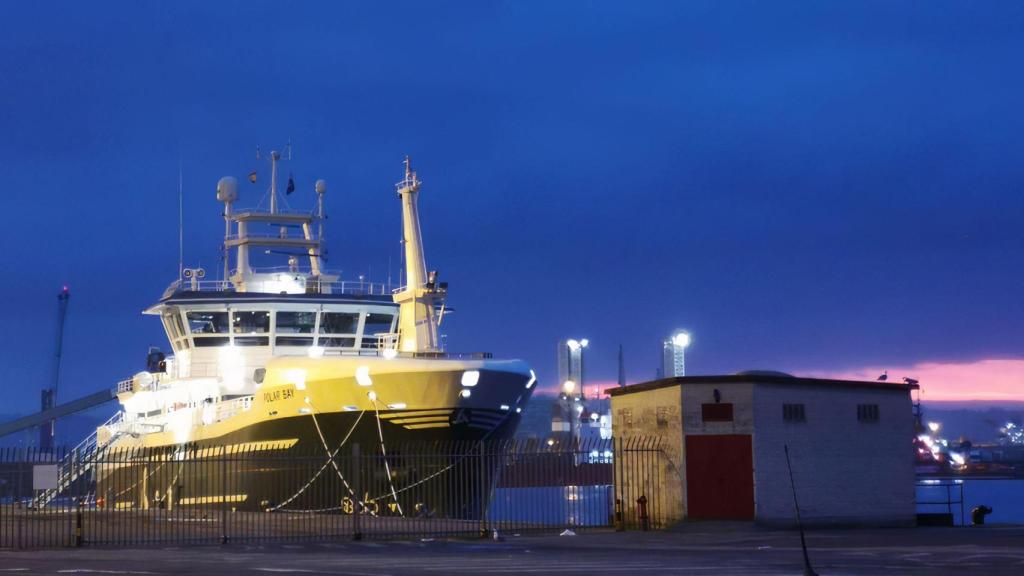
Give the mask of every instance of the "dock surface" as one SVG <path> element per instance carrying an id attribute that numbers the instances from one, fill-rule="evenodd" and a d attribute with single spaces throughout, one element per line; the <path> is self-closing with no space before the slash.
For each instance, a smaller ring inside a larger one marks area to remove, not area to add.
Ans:
<path id="1" fill-rule="evenodd" d="M 331 543 L 138 548 L 134 549 L 94 548 L 0 552 L 1 571 L 22 574 L 95 573 L 122 574 L 262 574 L 275 573 L 395 576 L 405 575 L 540 574 L 558 573 L 571 574 L 801 574 L 803 569 L 798 536 L 794 531 L 758 529 L 745 524 L 692 524 L 671 532 L 594 532 L 571 536 L 499 535 L 503 540 L 341 541 Z M 818 574 L 1024 574 L 1024 526 L 987 526 L 966 528 L 946 528 L 815 530 L 807 534 L 811 560 Z"/>

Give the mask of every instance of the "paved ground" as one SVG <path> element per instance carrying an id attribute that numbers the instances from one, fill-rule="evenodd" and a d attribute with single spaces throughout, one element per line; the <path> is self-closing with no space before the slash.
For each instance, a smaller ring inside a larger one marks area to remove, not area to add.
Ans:
<path id="1" fill-rule="evenodd" d="M 504 536 L 504 541 L 343 542 L 323 544 L 132 549 L 69 549 L 21 552 L 0 550 L 0 573 L 39 574 L 257 574 L 279 573 L 384 576 L 388 575 L 519 574 L 715 574 L 801 574 L 803 570 L 798 536 L 794 532 L 756 529 L 743 525 L 694 524 L 670 533 L 594 533 L 575 536 Z M 1024 574 L 1024 527 L 989 527 L 811 531 L 808 538 L 812 563 L 820 575 L 855 574 Z"/>

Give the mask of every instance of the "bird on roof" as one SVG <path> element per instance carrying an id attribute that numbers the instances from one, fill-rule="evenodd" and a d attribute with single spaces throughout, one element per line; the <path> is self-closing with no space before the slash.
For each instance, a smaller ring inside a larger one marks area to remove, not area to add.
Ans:
<path id="1" fill-rule="evenodd" d="M 886 381 L 888 377 L 887 374 L 887 370 L 885 370 L 882 375 L 880 375 L 877 379 L 877 381 Z"/>
<path id="2" fill-rule="evenodd" d="M 907 377 L 904 377 L 903 380 L 904 383 L 910 385 L 916 385 L 920 382 L 916 379 Z"/>

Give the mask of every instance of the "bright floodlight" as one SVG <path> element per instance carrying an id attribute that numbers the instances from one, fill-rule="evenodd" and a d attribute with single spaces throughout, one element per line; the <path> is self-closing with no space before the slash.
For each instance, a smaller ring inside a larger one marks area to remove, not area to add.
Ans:
<path id="1" fill-rule="evenodd" d="M 678 332 L 673 336 L 672 341 L 673 345 L 677 347 L 684 348 L 688 347 L 691 343 L 691 339 L 690 335 L 686 332 Z"/>
<path id="2" fill-rule="evenodd" d="M 580 340 L 580 345 L 582 348 L 586 348 L 589 344 L 589 340 L 585 338 Z"/>
<path id="3" fill-rule="evenodd" d="M 937 432 L 940 428 L 940 424 L 936 422 L 928 422 L 928 426 L 929 430 L 933 433 Z"/>
<path id="4" fill-rule="evenodd" d="M 567 394 L 572 394 L 576 387 L 576 383 L 571 380 L 566 380 L 563 384 L 563 391 Z"/>
<path id="5" fill-rule="evenodd" d="M 360 366 L 356 368 L 355 377 L 358 385 L 366 387 L 368 386 L 372 386 L 372 380 L 369 373 L 369 366 Z"/>
<path id="6" fill-rule="evenodd" d="M 480 372 L 477 370 L 464 371 L 461 377 L 461 385 L 465 387 L 472 387 L 477 385 L 479 381 L 480 376 Z"/>
<path id="7" fill-rule="evenodd" d="M 578 350 L 581 346 L 580 342 L 574 339 L 569 339 L 566 344 L 570 349 L 574 351 Z"/>

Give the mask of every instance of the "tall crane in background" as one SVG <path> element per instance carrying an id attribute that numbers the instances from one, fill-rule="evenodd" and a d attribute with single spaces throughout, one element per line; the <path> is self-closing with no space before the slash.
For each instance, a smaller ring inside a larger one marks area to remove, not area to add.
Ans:
<path id="1" fill-rule="evenodd" d="M 64 329 L 70 297 L 69 287 L 64 286 L 58 295 L 58 328 L 55 359 L 54 377 L 52 387 L 43 389 L 41 393 L 41 411 L 46 411 L 52 409 L 56 406 L 56 397 L 59 387 L 61 376 Z M 55 433 L 55 419 L 50 419 L 39 426 L 39 444 L 40 450 L 48 452 L 53 450 Z"/>

